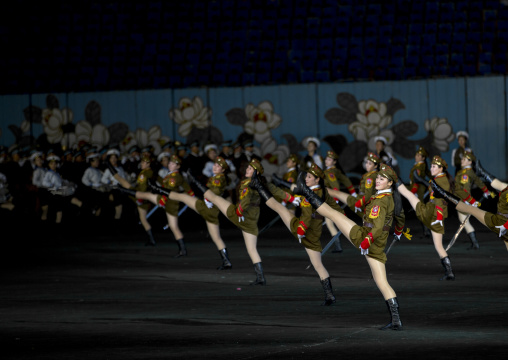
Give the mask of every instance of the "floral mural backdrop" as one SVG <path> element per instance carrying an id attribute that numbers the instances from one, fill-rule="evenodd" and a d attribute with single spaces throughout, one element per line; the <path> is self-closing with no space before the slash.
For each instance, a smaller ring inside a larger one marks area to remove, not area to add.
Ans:
<path id="1" fill-rule="evenodd" d="M 422 138 L 412 139 L 418 129 L 418 124 L 412 120 L 394 121 L 395 114 L 406 106 L 399 100 L 392 97 L 385 102 L 372 99 L 358 101 L 351 93 L 339 93 L 336 97 L 337 107 L 329 108 L 324 115 L 327 121 L 337 127 L 337 133 L 327 135 L 322 139 L 335 151 L 339 154 L 342 168 L 347 172 L 363 172 L 361 165 L 366 153 L 375 150 L 375 136 L 383 136 L 388 140 L 387 149 L 397 157 L 412 158 L 417 147 L 424 146 L 431 156 L 448 151 L 450 143 L 455 137 L 451 124 L 444 118 L 435 117 L 424 121 L 426 136 Z M 72 109 L 60 106 L 58 98 L 53 95 L 47 95 L 45 107 L 29 106 L 23 111 L 24 119 L 19 126 L 12 124 L 8 126 L 15 136 L 16 142 L 9 147 L 49 149 L 47 148 L 78 149 L 85 143 L 100 148 L 115 146 L 125 153 L 134 145 L 141 147 L 151 146 L 157 155 L 163 145 L 173 139 L 163 134 L 159 126 L 153 126 L 147 129 L 140 128 L 130 129 L 126 123 L 118 122 L 107 125 L 102 123 L 101 114 L 101 105 L 93 99 L 87 104 L 82 117 L 74 116 L 81 109 Z M 260 156 L 267 175 L 283 172 L 288 154 L 305 151 L 300 140 L 292 133 L 284 133 L 279 141 L 271 132 L 280 126 L 284 120 L 268 99 L 257 104 L 249 103 L 243 107 L 233 107 L 226 112 L 225 117 L 228 123 L 212 123 L 213 108 L 207 107 L 199 96 L 179 98 L 177 107 L 170 108 L 168 112 L 169 119 L 177 125 L 177 133 L 189 143 L 197 140 L 201 145 L 211 142 L 218 145 L 235 132 L 235 140 L 241 142 L 248 140 L 254 141 L 256 154 Z M 42 126 L 42 134 L 36 138 L 30 135 L 30 126 Z M 349 133 L 353 139 L 349 142 L 344 132 Z M 229 129 L 225 135 L 221 129 Z"/>

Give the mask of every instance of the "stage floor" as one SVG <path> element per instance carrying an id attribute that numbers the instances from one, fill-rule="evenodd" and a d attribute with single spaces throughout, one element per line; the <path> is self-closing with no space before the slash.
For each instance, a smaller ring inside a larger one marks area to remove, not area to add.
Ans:
<path id="1" fill-rule="evenodd" d="M 367 263 L 363 256 L 342 238 L 343 253 L 325 253 L 322 260 L 330 275 L 337 302 L 331 307 L 320 306 L 325 296 L 314 268 L 307 269 L 309 261 L 304 249 L 279 221 L 258 238 L 258 249 L 263 261 L 267 286 L 249 286 L 256 277 L 239 231 L 228 223 L 222 231 L 234 268 L 229 271 L 219 271 L 220 256 L 206 232 L 202 219 L 189 212 L 182 220 L 189 256 L 176 259 L 177 246 L 169 231 L 155 230 L 156 247 L 144 247 L 145 237 L 139 226 L 100 230 L 92 226 L 68 227 L 64 233 L 45 238 L 40 230 L 27 228 L 3 233 L 0 315 L 1 346 L 4 359 L 322 359 L 334 357 L 389 359 L 488 359 L 505 355 L 508 332 L 507 252 L 503 242 L 474 219 L 480 250 L 467 250 L 470 241 L 463 233 L 449 253 L 456 277 L 456 281 L 438 281 L 444 271 L 430 239 L 421 237 L 421 226 L 413 216 L 408 216 L 408 225 L 414 235 L 412 241 L 404 240 L 392 247 L 387 265 L 388 278 L 398 297 L 404 329 L 400 332 L 377 330 L 390 321 L 387 307 L 372 279 Z M 457 217 L 450 217 L 445 245 L 458 227 Z M 323 234 L 323 247 L 330 237 L 325 227 Z M 260 228 L 270 219 L 264 216 L 260 221 Z"/>

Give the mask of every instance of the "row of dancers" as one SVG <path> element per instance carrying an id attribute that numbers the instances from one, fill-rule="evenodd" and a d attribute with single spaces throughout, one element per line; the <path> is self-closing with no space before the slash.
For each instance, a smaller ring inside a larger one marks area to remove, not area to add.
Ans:
<path id="1" fill-rule="evenodd" d="M 217 247 L 221 258 L 220 270 L 232 269 L 232 265 L 225 242 L 220 236 L 219 223 L 219 212 L 241 229 L 248 254 L 253 264 L 256 278 L 251 285 L 267 285 L 261 258 L 257 249 L 258 223 L 261 201 L 278 214 L 287 228 L 304 247 L 314 268 L 319 276 L 325 295 L 324 305 L 331 305 L 336 301 L 329 274 L 321 260 L 322 247 L 320 240 L 325 217 L 366 257 L 374 280 L 386 303 L 390 314 L 390 322 L 381 329 L 402 330 L 396 293 L 388 283 L 385 265 L 387 260 L 385 248 L 393 224 L 395 237 L 400 238 L 403 233 L 405 218 L 400 195 L 407 199 L 420 221 L 431 230 L 435 247 L 445 271 L 442 281 L 455 279 L 450 260 L 442 245 L 442 239 L 448 207 L 454 207 L 461 213 L 470 214 L 507 241 L 506 230 L 508 226 L 505 216 L 487 213 L 475 207 L 475 201 L 468 190 L 450 192 L 451 184 L 446 162 L 439 156 L 434 156 L 430 169 L 430 201 L 424 202 L 415 195 L 414 184 L 404 185 L 390 166 L 381 162 L 376 154 L 368 153 L 366 164 L 366 173 L 362 176 L 358 195 L 352 186 L 347 194 L 336 187 L 325 185 L 325 179 L 337 178 L 337 174 L 329 177 L 329 170 L 334 168 L 338 157 L 333 151 L 329 151 L 325 160 L 327 169 L 323 170 L 314 163 L 306 172 L 295 172 L 290 165 L 291 174 L 285 178 L 272 177 L 272 182 L 268 183 L 263 175 L 264 170 L 258 159 L 253 159 L 245 171 L 245 178 L 239 183 L 237 201 L 233 203 L 222 196 L 227 183 L 228 164 L 221 156 L 216 159 L 213 166 L 213 174 L 204 185 L 189 171 L 186 175 L 187 181 L 199 189 L 201 197 L 180 191 L 186 179 L 178 170 L 182 162 L 175 154 L 170 158 L 169 165 L 170 172 L 160 185 L 149 181 L 149 177 L 141 172 L 135 187 L 125 182 L 111 165 L 109 170 L 122 186 L 120 190 L 139 202 L 139 209 L 147 202 L 163 208 L 177 216 L 178 204 L 183 203 L 202 216 L 206 223 L 210 236 Z M 503 194 L 506 190 L 506 185 L 485 171 L 477 160 L 474 171 L 471 166 L 475 161 L 474 155 L 466 153 L 462 171 L 470 172 L 467 176 L 482 177 Z M 173 232 L 179 246 L 177 257 L 187 256 L 183 235 Z M 340 203 L 347 206 L 361 217 L 361 225 L 347 217 Z M 425 187 L 429 185 L 424 174 L 414 171 L 412 180 Z M 146 219 L 146 213 L 140 212 L 140 219 Z M 300 210 L 296 212 L 290 208 L 289 203 Z"/>

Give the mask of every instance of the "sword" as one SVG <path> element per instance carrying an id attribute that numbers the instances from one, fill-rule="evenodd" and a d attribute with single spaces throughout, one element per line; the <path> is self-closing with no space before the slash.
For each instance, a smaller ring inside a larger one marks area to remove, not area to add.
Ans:
<path id="1" fill-rule="evenodd" d="M 472 214 L 468 214 L 464 221 L 461 224 L 459 228 L 450 242 L 445 250 L 446 251 L 448 251 L 454 244 L 456 240 L 464 228 L 467 222 L 471 215 Z"/>
<path id="2" fill-rule="evenodd" d="M 180 216 L 188 207 L 188 205 L 186 205 L 179 211 L 177 216 Z M 170 227 L 168 226 L 170 225 L 166 224 L 163 229 L 164 230 L 166 230 Z"/>
<path id="3" fill-rule="evenodd" d="M 146 218 L 147 219 L 157 210 L 158 206 L 155 206 L 147 213 Z M 141 222 L 138 222 L 138 224 L 141 224 Z"/>
<path id="4" fill-rule="evenodd" d="M 385 252 L 386 256 L 388 254 L 393 246 L 396 242 L 400 241 L 398 237 L 396 236 L 395 235 L 390 245 L 386 251 Z"/>
<path id="5" fill-rule="evenodd" d="M 258 236 L 260 235 L 267 230 L 273 225 L 280 219 L 280 216 L 278 215 L 273 219 L 258 232 Z"/>
<path id="6" fill-rule="evenodd" d="M 334 235 L 330 241 L 328 243 L 323 249 L 321 253 L 321 256 L 323 256 L 326 252 L 334 243 L 339 237 L 342 233 L 340 231 L 335 235 Z M 308 270 L 312 265 L 313 264 L 309 264 L 306 268 L 305 270 Z"/>

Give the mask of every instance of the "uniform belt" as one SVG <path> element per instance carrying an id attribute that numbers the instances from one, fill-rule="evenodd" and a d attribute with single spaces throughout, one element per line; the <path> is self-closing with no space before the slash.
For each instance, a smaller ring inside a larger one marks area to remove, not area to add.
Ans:
<path id="1" fill-rule="evenodd" d="M 374 228 L 374 224 L 366 222 L 364 222 L 363 226 L 367 227 Z M 389 232 L 390 230 L 390 226 L 386 225 L 383 226 L 383 231 L 385 231 Z"/>
<path id="2" fill-rule="evenodd" d="M 324 218 L 321 214 L 317 213 L 314 213 L 310 216 L 314 219 L 324 219 Z"/>

